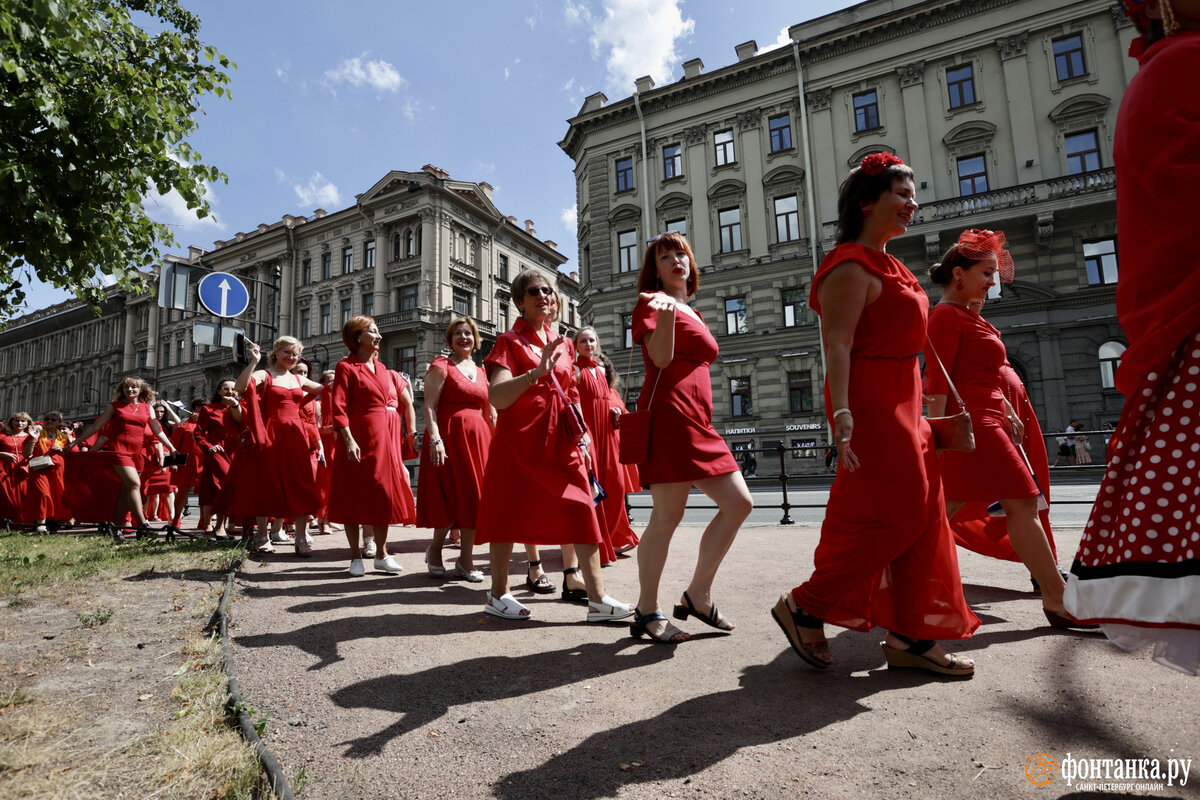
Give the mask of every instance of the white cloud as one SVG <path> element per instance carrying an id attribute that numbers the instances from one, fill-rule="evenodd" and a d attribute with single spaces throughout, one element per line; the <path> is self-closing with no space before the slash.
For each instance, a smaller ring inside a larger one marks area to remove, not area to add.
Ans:
<path id="1" fill-rule="evenodd" d="M 476 174 L 481 175 L 489 175 L 494 174 L 496 170 L 496 166 L 495 162 L 489 161 L 484 161 L 480 159 L 476 159 L 474 162 L 474 169 Z"/>
<path id="2" fill-rule="evenodd" d="M 340 202 L 340 193 L 337 187 L 319 172 L 314 172 L 307 184 L 294 183 L 293 188 L 302 205 L 323 208 L 333 211 Z"/>
<path id="3" fill-rule="evenodd" d="M 615 99 L 627 96 L 633 92 L 635 78 L 649 74 L 659 86 L 671 82 L 675 69 L 683 59 L 676 46 L 694 34 L 695 20 L 684 18 L 678 0 L 602 0 L 602 14 L 596 15 L 582 2 L 566 1 L 564 17 L 569 25 L 582 25 L 590 29 L 590 40 L 594 58 L 604 60 L 606 68 L 606 94 Z"/>
<path id="4" fill-rule="evenodd" d="M 543 14 L 540 5 L 535 4 L 532 12 L 529 16 L 525 17 L 525 22 L 532 30 L 536 30 L 537 25 L 543 18 Z"/>
<path id="5" fill-rule="evenodd" d="M 324 76 L 327 83 L 333 85 L 345 83 L 356 88 L 368 87 L 380 92 L 397 92 L 408 84 L 392 64 L 382 59 L 368 60 L 369 50 L 357 57 L 344 60 L 334 68 L 326 71 Z"/>
<path id="6" fill-rule="evenodd" d="M 781 30 L 775 42 L 769 45 L 765 46 L 759 48 L 758 53 L 763 53 L 791 46 L 792 40 L 788 32 L 788 28 L 784 26 Z"/>
<path id="7" fill-rule="evenodd" d="M 504 69 L 504 77 L 506 80 L 509 79 L 510 75 L 510 70 L 507 66 Z"/>
<path id="8" fill-rule="evenodd" d="M 578 225 L 577 216 L 577 204 L 573 204 L 571 207 L 563 209 L 560 214 L 560 218 L 563 225 L 573 237 L 576 233 Z"/>
<path id="9" fill-rule="evenodd" d="M 203 218 L 198 217 L 195 211 L 188 208 L 186 202 L 174 188 L 164 195 L 151 188 L 146 194 L 143 200 L 143 206 L 151 218 L 172 228 L 178 238 L 190 233 L 194 234 L 222 230 L 224 226 L 213 213 Z M 215 209 L 219 202 L 211 184 L 206 183 L 204 194 L 211 208 Z"/>

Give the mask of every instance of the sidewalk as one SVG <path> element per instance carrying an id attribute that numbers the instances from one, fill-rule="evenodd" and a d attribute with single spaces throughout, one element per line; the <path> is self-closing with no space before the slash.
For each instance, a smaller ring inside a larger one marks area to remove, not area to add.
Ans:
<path id="1" fill-rule="evenodd" d="M 958 551 L 967 597 L 984 624 L 973 638 L 947 646 L 977 659 L 976 678 L 953 683 L 886 669 L 878 643 L 884 634 L 828 629 L 837 664 L 826 672 L 813 671 L 793 654 L 768 612 L 781 592 L 809 575 L 818 529 L 799 525 L 745 527 L 723 565 L 714 599 L 738 629 L 727 636 L 692 620 L 679 624 L 695 637 L 677 648 L 634 641 L 623 624 L 587 625 L 583 607 L 516 592 L 533 610 L 534 620 L 517 624 L 482 614 L 485 584 L 429 578 L 423 567 L 428 530 L 393 527 L 389 546 L 408 572 L 347 577 L 348 549 L 343 534 L 315 538 L 315 557 L 303 561 L 284 551 L 244 565 L 231 613 L 234 659 L 245 700 L 267 721 L 265 738 L 302 798 L 530 798 L 971 798 L 1064 797 L 1078 792 L 1057 774 L 1049 786 L 1033 786 L 1025 776 L 1026 762 L 1037 753 L 1076 758 L 1196 758 L 1188 784 L 1145 793 L 1157 798 L 1200 797 L 1200 683 L 1150 662 L 1148 651 L 1124 654 L 1097 634 L 1051 632 L 1023 567 Z M 701 529 L 687 526 L 676 533 L 660 599 L 668 612 L 691 573 Z M 636 559 L 626 559 L 603 571 L 611 595 L 630 602 L 637 598 Z M 1055 531 L 1064 566 L 1077 545 L 1078 529 Z M 546 569 L 559 569 L 556 549 L 544 552 Z M 514 587 L 522 567 L 513 562 Z M 1084 791 L 1079 797 L 1116 796 Z M 450 567 L 458 551 L 446 549 Z"/>

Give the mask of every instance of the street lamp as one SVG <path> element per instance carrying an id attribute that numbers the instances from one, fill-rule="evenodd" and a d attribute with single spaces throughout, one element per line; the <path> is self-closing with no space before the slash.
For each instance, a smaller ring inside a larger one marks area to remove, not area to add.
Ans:
<path id="1" fill-rule="evenodd" d="M 321 368 L 316 371 L 317 375 L 311 378 L 320 383 L 320 374 L 323 373 L 330 363 L 329 349 L 326 345 L 320 343 L 316 343 L 309 346 L 314 350 L 319 350 L 323 352 L 323 357 L 317 361 Z"/>
<path id="2" fill-rule="evenodd" d="M 102 397 L 101 392 L 97 389 L 93 387 L 88 387 L 83 390 L 82 404 L 86 406 L 93 392 L 95 395 L 94 416 L 99 416 L 99 407 Z"/>

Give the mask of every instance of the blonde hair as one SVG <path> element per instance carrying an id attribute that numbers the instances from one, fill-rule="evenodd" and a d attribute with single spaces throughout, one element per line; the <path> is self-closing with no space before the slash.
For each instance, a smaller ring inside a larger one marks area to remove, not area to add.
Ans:
<path id="1" fill-rule="evenodd" d="M 478 327 L 474 320 L 469 316 L 464 315 L 453 319 L 448 326 L 444 334 L 444 340 L 446 344 L 453 352 L 453 347 L 452 340 L 455 329 L 459 326 L 464 324 L 468 326 L 474 338 L 474 343 L 472 352 L 478 351 L 480 347 L 480 337 Z"/>
<path id="2" fill-rule="evenodd" d="M 141 378 L 134 376 L 128 376 L 119 381 L 115 389 L 113 398 L 114 402 L 124 399 L 124 393 L 125 389 L 131 386 L 135 386 L 139 388 L 139 399 L 141 402 L 152 403 L 156 399 L 156 394 L 149 384 Z"/>
<path id="3" fill-rule="evenodd" d="M 6 431 L 11 432 L 15 430 L 12 425 L 13 420 L 22 419 L 27 422 L 27 427 L 31 426 L 33 422 L 32 417 L 26 412 L 22 411 L 11 414 L 9 418 L 6 419 L 3 426 Z"/>
<path id="4" fill-rule="evenodd" d="M 598 361 L 602 354 L 602 350 L 599 339 L 598 333 L 594 327 L 590 325 L 586 325 L 578 330 L 573 339 L 577 352 L 580 336 L 586 331 L 592 331 L 596 341 L 594 351 L 594 356 Z"/>
<path id="5" fill-rule="evenodd" d="M 268 357 L 268 364 L 273 367 L 278 358 L 279 351 L 288 347 L 295 346 L 298 350 L 298 354 L 303 351 L 303 345 L 297 338 L 290 336 L 281 336 L 275 340 L 272 350 Z"/>

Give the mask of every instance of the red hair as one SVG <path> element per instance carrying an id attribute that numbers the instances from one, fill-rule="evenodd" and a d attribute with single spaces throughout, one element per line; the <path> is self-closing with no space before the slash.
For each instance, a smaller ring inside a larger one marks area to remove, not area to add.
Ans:
<path id="1" fill-rule="evenodd" d="M 357 315 L 350 318 L 343 327 L 341 333 L 343 341 L 351 353 L 357 352 L 358 348 L 358 339 L 360 334 L 368 330 L 371 326 L 375 324 L 373 317 L 362 315 Z"/>
<path id="2" fill-rule="evenodd" d="M 689 273 L 686 283 L 688 297 L 695 295 L 698 290 L 698 267 L 693 253 L 684 236 L 674 231 L 658 235 L 649 241 L 644 255 L 642 268 L 638 280 L 638 292 L 653 292 L 662 290 L 662 285 L 657 272 L 657 256 L 659 251 L 664 248 L 679 249 L 684 251 L 689 261 Z"/>

